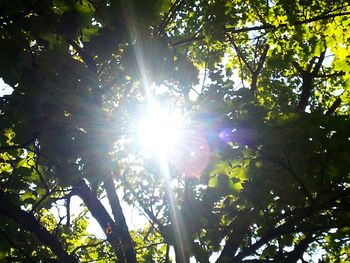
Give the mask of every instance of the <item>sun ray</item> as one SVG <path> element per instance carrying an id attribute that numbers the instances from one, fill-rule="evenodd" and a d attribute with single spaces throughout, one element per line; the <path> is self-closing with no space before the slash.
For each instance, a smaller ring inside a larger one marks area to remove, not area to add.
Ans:
<path id="1" fill-rule="evenodd" d="M 182 116 L 178 112 L 174 111 L 170 111 L 166 109 L 161 108 L 159 104 L 152 102 L 149 105 L 148 109 L 143 118 L 140 122 L 138 126 L 138 137 L 140 145 L 144 147 L 145 149 L 156 153 L 158 156 L 163 155 L 168 156 L 171 152 L 175 150 L 176 144 L 180 141 L 181 137 Z"/>

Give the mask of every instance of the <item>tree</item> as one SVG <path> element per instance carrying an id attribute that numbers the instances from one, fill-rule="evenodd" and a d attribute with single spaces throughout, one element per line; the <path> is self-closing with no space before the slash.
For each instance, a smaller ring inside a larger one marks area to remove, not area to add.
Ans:
<path id="1" fill-rule="evenodd" d="M 176 262 L 189 262 L 190 256 L 199 262 L 288 262 L 307 261 L 330 262 L 348 262 L 350 252 L 350 176 L 349 133 L 350 35 L 348 30 L 350 6 L 346 0 L 294 1 L 233 0 L 193 1 L 54 0 L 32 1 L 12 0 L 1 3 L 0 28 L 1 42 L 0 77 L 15 90 L 12 94 L 1 98 L 0 109 L 0 259 L 9 262 L 171 262 L 170 247 L 174 248 Z M 137 141 L 137 126 L 153 100 L 165 107 L 178 108 L 185 116 L 181 139 L 170 152 L 146 153 Z M 120 196 L 146 217 L 150 223 L 137 229 L 129 229 L 120 201 Z M 96 219 L 105 234 L 102 238 L 88 231 L 89 213 Z M 74 195 L 82 200 L 84 209 L 77 215 L 73 215 L 71 201 Z"/>

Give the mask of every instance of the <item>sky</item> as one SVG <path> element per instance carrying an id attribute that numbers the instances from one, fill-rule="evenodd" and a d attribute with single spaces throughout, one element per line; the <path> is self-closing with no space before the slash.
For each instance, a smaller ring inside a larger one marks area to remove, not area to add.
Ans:
<path id="1" fill-rule="evenodd" d="M 8 85 L 4 82 L 2 78 L 0 78 L 0 97 L 3 97 L 5 95 L 10 95 L 13 91 L 13 89 Z"/>

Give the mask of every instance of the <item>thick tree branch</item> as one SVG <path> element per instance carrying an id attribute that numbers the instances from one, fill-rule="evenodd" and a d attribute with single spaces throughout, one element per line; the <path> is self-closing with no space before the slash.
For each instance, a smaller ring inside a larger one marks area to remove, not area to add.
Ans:
<path id="1" fill-rule="evenodd" d="M 313 67 L 315 62 L 317 58 L 318 57 L 312 57 L 308 65 L 307 66 L 306 72 L 310 72 L 311 74 L 312 67 Z"/>
<path id="2" fill-rule="evenodd" d="M 339 96 L 333 103 L 329 109 L 327 110 L 326 115 L 332 115 L 335 111 L 341 104 L 342 102 L 342 100 Z"/>
<path id="3" fill-rule="evenodd" d="M 247 68 L 248 68 L 249 72 L 253 75 L 254 74 L 254 70 L 253 69 L 250 65 L 248 61 L 246 59 L 244 55 L 240 49 L 236 44 L 233 38 L 229 35 L 228 36 L 228 37 L 235 50 L 237 54 L 242 60 Z"/>
<path id="4" fill-rule="evenodd" d="M 269 49 L 269 45 L 266 44 L 261 56 L 260 57 L 257 67 L 254 71 L 252 75 L 251 90 L 253 93 L 255 92 L 257 88 L 257 84 L 258 78 L 263 67 Z"/>
<path id="5" fill-rule="evenodd" d="M 68 196 L 66 200 L 66 209 L 67 219 L 66 225 L 69 229 L 71 220 L 70 203 L 71 201 L 71 196 Z"/>
<path id="6" fill-rule="evenodd" d="M 243 61 L 245 65 L 248 69 L 251 74 L 252 81 L 251 82 L 251 90 L 254 94 L 257 88 L 257 83 L 259 75 L 263 67 L 263 65 L 266 59 L 267 53 L 269 49 L 269 45 L 265 45 L 264 49 L 261 55 L 258 63 L 256 68 L 254 69 L 249 63 L 241 50 L 237 45 L 232 37 L 228 34 L 227 35 L 227 36 L 234 48 L 236 52 L 238 57 Z"/>
<path id="7" fill-rule="evenodd" d="M 292 60 L 291 64 L 292 62 L 292 64 L 298 72 L 298 73 L 302 75 L 305 74 L 305 70 L 298 64 L 300 63 L 298 63 L 294 60 Z"/>
<path id="8" fill-rule="evenodd" d="M 314 85 L 313 84 L 314 79 L 318 74 L 324 60 L 325 56 L 326 50 L 321 53 L 315 66 L 314 66 L 313 66 L 314 62 L 314 58 L 310 63 L 308 67 L 309 71 L 301 69 L 301 68 L 295 61 L 293 65 L 297 68 L 302 77 L 302 88 L 301 86 L 302 91 L 299 102 L 297 107 L 297 111 L 300 112 L 304 112 L 308 104 L 308 101 L 311 95 L 312 90 Z"/>
<path id="9" fill-rule="evenodd" d="M 165 263 L 169 263 L 170 258 L 169 256 L 170 248 L 170 247 L 167 243 L 166 248 L 166 250 Z"/>
<path id="10" fill-rule="evenodd" d="M 289 263 L 294 263 L 296 262 L 303 257 L 304 252 L 305 252 L 309 245 L 314 239 L 311 234 L 307 234 L 295 247 L 293 250 L 285 255 L 286 259 L 282 262 Z"/>
<path id="11" fill-rule="evenodd" d="M 255 72 L 259 74 L 262 69 L 266 59 L 268 51 L 269 51 L 270 46 L 267 44 L 266 44 L 263 51 L 261 56 L 260 57 L 258 65 L 256 69 L 255 68 Z"/>
<path id="12" fill-rule="evenodd" d="M 336 72 L 328 74 L 319 74 L 316 76 L 314 77 L 317 78 L 329 78 L 339 76 L 344 76 L 345 74 L 345 72 L 341 72 L 343 71 L 339 72 Z"/>
<path id="13" fill-rule="evenodd" d="M 304 112 L 308 104 L 308 100 L 311 94 L 311 93 L 313 86 L 313 79 L 311 75 L 309 74 L 304 74 L 306 75 L 302 76 L 302 93 L 301 93 L 297 108 L 297 111 L 300 112 Z"/>
<path id="14" fill-rule="evenodd" d="M 323 62 L 325 58 L 326 50 L 324 50 L 320 55 L 317 62 L 312 71 L 313 72 L 310 72 L 313 77 L 316 77 L 318 74 L 321 68 Z"/>
<path id="15" fill-rule="evenodd" d="M 239 215 L 233 223 L 232 226 L 233 229 L 218 259 L 218 262 L 224 262 L 226 257 L 227 258 L 232 258 L 236 253 L 236 252 L 241 244 L 242 240 L 249 230 L 250 222 L 246 216 L 246 215 L 241 214 L 243 215 Z"/>
<path id="16" fill-rule="evenodd" d="M 95 218 L 106 235 L 108 241 L 111 245 L 118 258 L 118 262 L 124 263 L 125 261 L 124 253 L 122 247 L 120 243 L 120 237 L 118 234 L 117 227 L 115 223 L 112 219 L 107 211 L 95 194 L 93 194 L 90 188 L 82 178 L 74 187 L 72 194 L 79 196 L 83 201 L 91 213 L 94 218 Z"/>
<path id="17" fill-rule="evenodd" d="M 14 221 L 22 226 L 28 231 L 32 232 L 36 236 L 40 242 L 51 249 L 53 253 L 57 256 L 60 262 L 65 263 L 76 263 L 77 261 L 73 256 L 68 254 L 63 248 L 61 244 L 56 237 L 43 227 L 40 224 L 37 220 L 33 215 L 22 210 L 14 204 L 13 204 L 11 200 L 6 197 L 6 195 L 0 192 L 0 214 Z"/>
<path id="18" fill-rule="evenodd" d="M 104 187 L 106 191 L 108 200 L 111 207 L 112 211 L 116 224 L 117 230 L 119 233 L 121 241 L 125 255 L 126 260 L 128 263 L 132 263 L 136 262 L 136 255 L 134 245 L 124 216 L 116 190 L 114 182 L 112 177 L 107 175 L 104 181 Z"/>

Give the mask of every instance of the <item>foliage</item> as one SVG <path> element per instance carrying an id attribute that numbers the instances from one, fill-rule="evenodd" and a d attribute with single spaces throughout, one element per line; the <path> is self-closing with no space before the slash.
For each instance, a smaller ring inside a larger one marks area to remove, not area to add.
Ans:
<path id="1" fill-rule="evenodd" d="M 312 262 L 345 262 L 349 260 L 350 238 L 350 156 L 349 121 L 350 101 L 350 4 L 344 0 L 321 1 L 209 0 L 184 1 L 138 0 L 51 0 L 31 1 L 13 0 L 0 3 L 0 77 L 15 90 L 0 99 L 0 260 L 10 262 L 187 262 L 191 256 L 198 262 Z M 184 138 L 169 155 L 159 156 L 145 152 L 137 141 L 136 130 L 152 98 L 166 107 L 179 108 L 185 116 Z M 130 231 L 119 197 L 147 217 L 149 224 Z M 104 234 L 91 233 L 87 227 L 91 216 L 95 218 Z M 77 214 L 71 201 L 77 196 L 82 200 L 82 207 Z M 172 247 L 175 253 L 175 259 L 170 252 Z"/>

